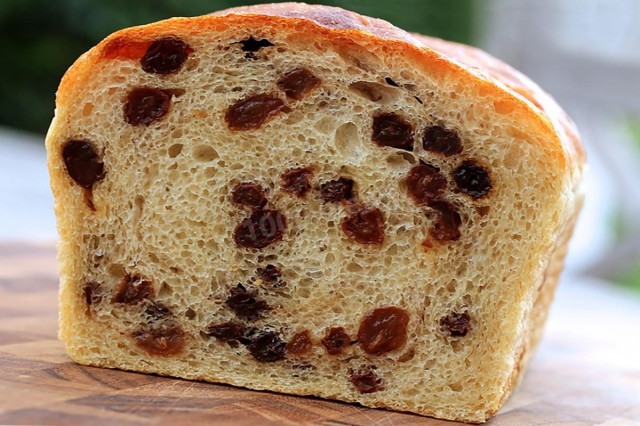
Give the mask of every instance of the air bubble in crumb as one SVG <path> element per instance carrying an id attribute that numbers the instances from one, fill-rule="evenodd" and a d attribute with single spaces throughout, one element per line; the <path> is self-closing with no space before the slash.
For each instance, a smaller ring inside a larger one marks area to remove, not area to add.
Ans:
<path id="1" fill-rule="evenodd" d="M 209 162 L 214 160 L 219 157 L 217 151 L 212 147 L 208 145 L 198 145 L 193 148 L 193 156 L 196 161 L 203 162 Z"/>
<path id="2" fill-rule="evenodd" d="M 168 154 L 170 158 L 174 158 L 178 156 L 182 152 L 183 148 L 183 144 L 175 144 L 171 146 L 170 146 L 168 150 Z"/>
<path id="3" fill-rule="evenodd" d="M 343 155 L 345 160 L 357 161 L 363 154 L 363 150 L 362 152 L 358 128 L 353 122 L 347 122 L 339 126 L 335 133 L 335 146 L 339 152 Z"/>

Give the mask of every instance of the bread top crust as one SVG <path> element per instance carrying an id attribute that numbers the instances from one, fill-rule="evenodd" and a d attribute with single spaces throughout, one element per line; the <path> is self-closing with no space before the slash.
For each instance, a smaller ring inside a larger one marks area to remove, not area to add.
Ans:
<path id="1" fill-rule="evenodd" d="M 444 78 L 456 77 L 466 84 L 482 87 L 482 91 L 512 110 L 512 119 L 527 131 L 537 133 L 545 148 L 561 168 L 565 169 L 571 193 L 579 192 L 586 157 L 584 149 L 574 124 L 551 96 L 525 76 L 508 65 L 478 49 L 417 34 L 411 34 L 383 20 L 367 17 L 336 7 L 298 3 L 278 3 L 233 8 L 198 17 L 188 18 L 173 18 L 142 26 L 123 29 L 112 34 L 79 58 L 63 76 L 56 98 L 56 106 L 61 112 L 72 105 L 74 96 L 90 76 L 93 63 L 118 57 L 133 59 L 141 57 L 152 41 L 159 36 L 174 32 L 198 34 L 202 32 L 224 29 L 237 23 L 253 24 L 257 26 L 270 25 L 289 30 L 315 34 L 328 38 L 337 43 L 357 43 L 363 46 L 384 46 L 412 59 L 426 71 Z"/>
<path id="2" fill-rule="evenodd" d="M 459 62 L 467 67 L 471 67 L 474 72 L 480 74 L 482 78 L 493 80 L 518 96 L 527 100 L 550 120 L 565 146 L 566 150 L 571 152 L 580 167 L 586 162 L 586 154 L 578 132 L 574 123 L 552 97 L 528 77 L 507 64 L 488 54 L 480 49 L 465 45 L 418 34 L 413 35 L 427 47 L 445 55 L 451 59 Z"/>

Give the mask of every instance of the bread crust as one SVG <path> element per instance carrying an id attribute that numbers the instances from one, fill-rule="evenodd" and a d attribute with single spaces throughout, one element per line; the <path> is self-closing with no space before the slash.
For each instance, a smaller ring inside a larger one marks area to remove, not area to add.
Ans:
<path id="1" fill-rule="evenodd" d="M 119 55 L 138 57 L 158 34 L 170 34 L 174 32 L 184 34 L 216 31 L 238 23 L 250 23 L 256 26 L 268 25 L 287 31 L 313 34 L 347 45 L 358 44 L 364 48 L 384 47 L 390 51 L 409 58 L 426 72 L 438 78 L 457 79 L 482 91 L 511 110 L 512 118 L 525 132 L 540 135 L 530 143 L 540 145 L 562 170 L 568 199 L 579 199 L 585 153 L 574 125 L 553 99 L 530 80 L 512 68 L 478 49 L 406 32 L 384 21 L 366 17 L 334 7 L 309 5 L 298 3 L 281 3 L 229 9 L 210 15 L 192 18 L 175 18 L 143 26 L 126 29 L 116 32 L 79 58 L 63 77 L 56 98 L 57 116 L 64 116 L 66 111 L 73 108 L 73 101 L 91 76 L 92 68 L 99 61 L 110 60 Z M 539 294 L 531 311 L 528 323 L 530 339 L 522 344 L 514 353 L 514 370 L 500 400 L 486 414 L 485 419 L 496 413 L 517 383 L 537 341 L 558 279 L 565 250 L 573 226 L 570 221 L 563 229 L 559 229 L 546 276 L 541 278 Z M 75 275 L 73 260 L 81 249 L 71 239 L 73 223 L 63 217 L 63 208 L 56 200 L 55 210 L 59 218 L 61 277 Z M 73 310 L 69 306 L 71 297 L 61 288 L 60 306 L 63 325 L 71 323 Z M 46 142 L 49 155 L 59 152 L 59 147 L 53 145 L 59 131 L 55 118 Z M 61 180 L 52 178 L 52 189 L 57 200 L 65 188 Z M 59 163 L 49 158 L 48 163 L 52 177 L 59 175 Z M 69 339 L 71 331 L 63 326 L 59 336 L 64 340 Z M 580 202 L 576 202 L 572 222 L 579 211 Z M 156 371 L 161 374 L 171 374 L 167 371 Z"/>

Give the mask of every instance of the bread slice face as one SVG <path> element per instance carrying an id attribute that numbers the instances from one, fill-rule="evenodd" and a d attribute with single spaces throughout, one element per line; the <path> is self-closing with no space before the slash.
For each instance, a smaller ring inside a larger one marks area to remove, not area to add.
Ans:
<path id="1" fill-rule="evenodd" d="M 116 32 L 80 58 L 65 75 L 58 92 L 56 114 L 47 137 L 48 160 L 60 236 L 60 335 L 70 356 L 79 363 L 335 399 L 449 419 L 480 422 L 496 413 L 517 381 L 542 326 L 580 200 L 579 187 L 584 157 L 573 129 L 550 98 L 538 91 L 539 106 L 491 76 L 427 47 L 424 41 L 384 23 L 334 8 L 287 4 L 235 9 L 211 16 L 172 19 Z"/>

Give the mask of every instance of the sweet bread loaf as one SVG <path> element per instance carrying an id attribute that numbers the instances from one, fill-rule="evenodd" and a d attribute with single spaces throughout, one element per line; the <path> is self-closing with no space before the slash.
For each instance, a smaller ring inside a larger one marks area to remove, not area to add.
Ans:
<path id="1" fill-rule="evenodd" d="M 449 419 L 480 422 L 495 414 L 516 384 L 539 336 L 579 207 L 584 152 L 572 124 L 550 97 L 519 73 L 483 53 L 470 48 L 403 32 L 387 23 L 335 8 L 291 3 L 232 9 L 211 16 L 172 19 L 116 32 L 81 57 L 64 76 L 57 95 L 57 110 L 46 141 L 60 240 L 60 334 L 70 357 L 82 364 L 139 371 L 347 401 Z"/>

